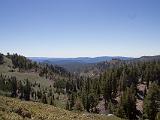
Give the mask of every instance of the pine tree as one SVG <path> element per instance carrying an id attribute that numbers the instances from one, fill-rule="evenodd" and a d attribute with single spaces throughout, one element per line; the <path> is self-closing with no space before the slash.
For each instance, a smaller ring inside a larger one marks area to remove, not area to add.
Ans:
<path id="1" fill-rule="evenodd" d="M 19 97 L 21 100 L 24 96 L 24 87 L 21 81 L 19 81 L 19 91 L 20 95 Z"/>
<path id="2" fill-rule="evenodd" d="M 97 84 L 95 81 L 96 85 L 96 89 L 95 87 L 96 94 L 96 96 L 97 94 L 99 98 L 100 97 L 101 91 L 100 82 L 98 80 Z"/>
<path id="3" fill-rule="evenodd" d="M 42 98 L 42 94 L 41 90 L 37 90 L 37 98 L 40 99 Z"/>
<path id="4" fill-rule="evenodd" d="M 17 97 L 17 82 L 16 77 L 11 77 L 11 97 Z"/>
<path id="5" fill-rule="evenodd" d="M 31 85 L 29 81 L 28 80 L 27 78 L 26 83 L 26 84 L 24 88 L 24 99 L 28 101 L 30 100 L 31 87 Z"/>
<path id="6" fill-rule="evenodd" d="M 91 109 L 91 112 L 95 112 L 97 104 L 98 104 L 98 95 L 97 97 L 94 93 L 90 93 L 87 100 L 88 104 L 88 106 L 87 110 L 90 111 Z"/>
<path id="7" fill-rule="evenodd" d="M 68 95 L 67 107 L 68 105 L 70 106 L 66 109 L 70 110 L 73 110 L 73 108 L 75 104 L 75 96 L 73 92 L 72 93 Z"/>
<path id="8" fill-rule="evenodd" d="M 154 120 L 158 112 L 160 112 L 160 88 L 157 84 L 153 83 L 149 89 L 149 91 L 145 99 L 144 104 L 144 113 L 143 117 L 146 119 L 147 118 L 150 120 Z"/>
<path id="9" fill-rule="evenodd" d="M 67 101 L 66 106 L 66 110 L 70 110 L 70 104 L 68 100 Z"/>
<path id="10" fill-rule="evenodd" d="M 4 59 L 3 56 L 4 55 L 0 53 L 0 64 L 3 64 L 4 60 L 3 62 Z"/>
<path id="11" fill-rule="evenodd" d="M 112 90 L 111 81 L 108 79 L 105 84 L 104 89 L 103 95 L 105 100 L 105 104 L 108 102 L 106 101 L 110 101 L 112 97 Z"/>
<path id="12" fill-rule="evenodd" d="M 88 100 L 87 92 L 86 94 L 84 87 L 82 90 L 81 97 L 83 106 L 86 111 L 87 109 L 87 98 Z"/>
<path id="13" fill-rule="evenodd" d="M 117 116 L 131 120 L 132 120 L 136 119 L 136 103 L 135 92 L 134 87 L 131 86 L 131 88 L 127 88 L 124 92 L 121 98 L 121 101 L 119 106 L 118 107 L 117 114 L 116 114 Z"/>
<path id="14" fill-rule="evenodd" d="M 54 101 L 52 95 L 50 98 L 50 105 L 54 105 Z"/>
<path id="15" fill-rule="evenodd" d="M 74 106 L 75 102 L 75 96 L 73 92 L 71 95 L 70 103 L 71 107 L 71 110 Z"/>
<path id="16" fill-rule="evenodd" d="M 112 74 L 111 79 L 112 81 L 111 82 L 112 90 L 113 94 L 112 92 L 112 97 L 115 97 L 117 93 L 118 89 L 117 82 L 117 75 L 119 74 L 115 73 L 118 71 L 113 71 Z"/>
<path id="17" fill-rule="evenodd" d="M 120 86 L 120 91 L 125 91 L 126 87 L 127 89 L 127 83 L 126 85 L 127 81 L 127 78 L 128 80 L 127 75 L 127 74 L 125 70 L 124 69 L 120 77 L 120 84 L 119 82 Z"/>
<path id="18" fill-rule="evenodd" d="M 151 79 L 150 72 L 150 68 L 148 66 L 145 72 L 145 75 L 144 80 L 145 80 L 147 84 L 147 88 L 149 88 L 149 83 Z"/>
<path id="19" fill-rule="evenodd" d="M 109 114 L 113 114 L 114 109 L 112 108 L 114 108 L 112 103 L 111 100 L 108 104 L 108 106 Z"/>
<path id="20" fill-rule="evenodd" d="M 47 104 L 48 103 L 47 100 L 46 94 L 47 93 L 43 92 L 42 99 L 42 103 Z"/>

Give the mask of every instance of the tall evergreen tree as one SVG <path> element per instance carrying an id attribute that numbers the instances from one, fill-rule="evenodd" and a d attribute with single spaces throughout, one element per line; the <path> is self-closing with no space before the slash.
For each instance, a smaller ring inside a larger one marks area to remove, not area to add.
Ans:
<path id="1" fill-rule="evenodd" d="M 4 60 L 3 62 L 4 59 L 3 56 L 4 55 L 0 53 L 0 64 L 3 64 Z"/>
<path id="2" fill-rule="evenodd" d="M 136 118 L 136 103 L 135 92 L 134 87 L 130 87 L 132 88 L 127 88 L 123 93 L 122 98 L 121 96 L 120 106 L 118 106 L 117 115 L 117 116 L 131 120 L 135 120 Z"/>
<path id="3" fill-rule="evenodd" d="M 160 88 L 157 84 L 153 83 L 149 89 L 149 91 L 145 99 L 144 104 L 144 115 L 143 115 L 145 119 L 148 118 L 150 120 L 155 120 L 155 118 L 158 112 L 160 112 Z"/>
<path id="4" fill-rule="evenodd" d="M 17 82 L 16 77 L 11 77 L 11 97 L 17 97 Z"/>
<path id="5" fill-rule="evenodd" d="M 48 102 L 47 101 L 47 97 L 45 92 L 43 92 L 42 99 L 42 103 L 47 104 Z"/>
<path id="6" fill-rule="evenodd" d="M 22 99 L 24 96 L 24 87 L 21 81 L 19 81 L 19 85 L 18 90 L 20 94 L 19 98 Z"/>
<path id="7" fill-rule="evenodd" d="M 24 88 L 24 99 L 28 101 L 30 100 L 31 87 L 31 85 L 29 81 L 28 80 L 27 78 L 26 83 L 26 84 Z"/>

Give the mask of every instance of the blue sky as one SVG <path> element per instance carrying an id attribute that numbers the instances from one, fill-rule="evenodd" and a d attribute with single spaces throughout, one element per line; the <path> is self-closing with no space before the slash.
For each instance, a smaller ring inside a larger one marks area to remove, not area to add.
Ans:
<path id="1" fill-rule="evenodd" d="M 138 57 L 144 55 L 155 55 L 160 54 L 160 0 L 0 0 L 0 52 L 5 53 L 9 52 L 21 54 L 27 56 L 61 57 L 71 57 L 88 56 L 92 57 L 97 56 L 127 56 Z"/>

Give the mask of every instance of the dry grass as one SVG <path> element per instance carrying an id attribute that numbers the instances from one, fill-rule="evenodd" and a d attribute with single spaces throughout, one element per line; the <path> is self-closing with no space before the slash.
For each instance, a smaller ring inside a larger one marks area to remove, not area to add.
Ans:
<path id="1" fill-rule="evenodd" d="M 67 111 L 63 109 L 57 108 L 50 105 L 47 105 L 39 103 L 31 102 L 21 101 L 17 99 L 9 98 L 0 96 L 0 120 L 2 119 L 3 120 L 31 120 L 29 119 L 38 120 L 120 120 L 120 119 L 114 116 L 110 116 L 110 117 L 103 115 L 99 115 L 84 113 L 85 114 L 79 113 L 78 113 Z"/>

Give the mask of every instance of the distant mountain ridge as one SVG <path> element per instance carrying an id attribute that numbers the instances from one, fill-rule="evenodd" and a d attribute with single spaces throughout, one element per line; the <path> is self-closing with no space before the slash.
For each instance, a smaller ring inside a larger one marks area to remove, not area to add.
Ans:
<path id="1" fill-rule="evenodd" d="M 115 59 L 125 61 L 132 62 L 145 61 L 149 61 L 156 60 L 160 59 L 160 55 L 155 55 L 157 56 L 144 56 L 137 58 L 128 57 L 118 56 L 109 56 L 93 57 L 94 58 L 89 57 L 85 57 L 69 58 L 56 58 L 34 57 L 29 57 L 29 59 L 30 59 L 37 62 L 46 63 L 51 64 L 58 65 L 64 68 L 70 72 L 79 72 L 85 70 L 87 68 L 89 68 L 95 66 L 99 67 L 102 66 L 104 67 L 106 62 L 110 62 Z"/>
<path id="2" fill-rule="evenodd" d="M 130 57 L 114 56 L 115 57 L 111 56 L 102 56 L 100 57 L 92 57 L 94 58 L 89 57 L 85 57 L 69 58 L 53 58 L 37 57 L 29 57 L 29 59 L 30 59 L 37 62 L 52 64 L 60 66 L 64 68 L 70 72 L 79 72 L 83 70 L 87 67 L 91 65 L 92 64 L 100 63 L 101 62 L 108 61 L 108 62 L 112 60 L 113 59 L 125 60 L 129 60 L 134 59 Z"/>
<path id="3" fill-rule="evenodd" d="M 112 59 L 116 59 L 125 60 L 134 59 L 131 57 L 115 56 L 102 56 L 100 57 L 92 57 L 94 58 L 90 57 L 85 57 L 69 58 L 55 58 L 39 57 L 27 57 L 30 59 L 34 61 L 41 62 L 50 62 L 54 64 L 63 64 L 75 62 L 73 63 L 77 62 L 78 63 L 96 63 L 104 61 L 111 61 Z"/>
<path id="4" fill-rule="evenodd" d="M 160 60 L 160 55 L 155 55 L 157 56 L 143 56 L 137 59 L 144 61 L 156 60 Z"/>

